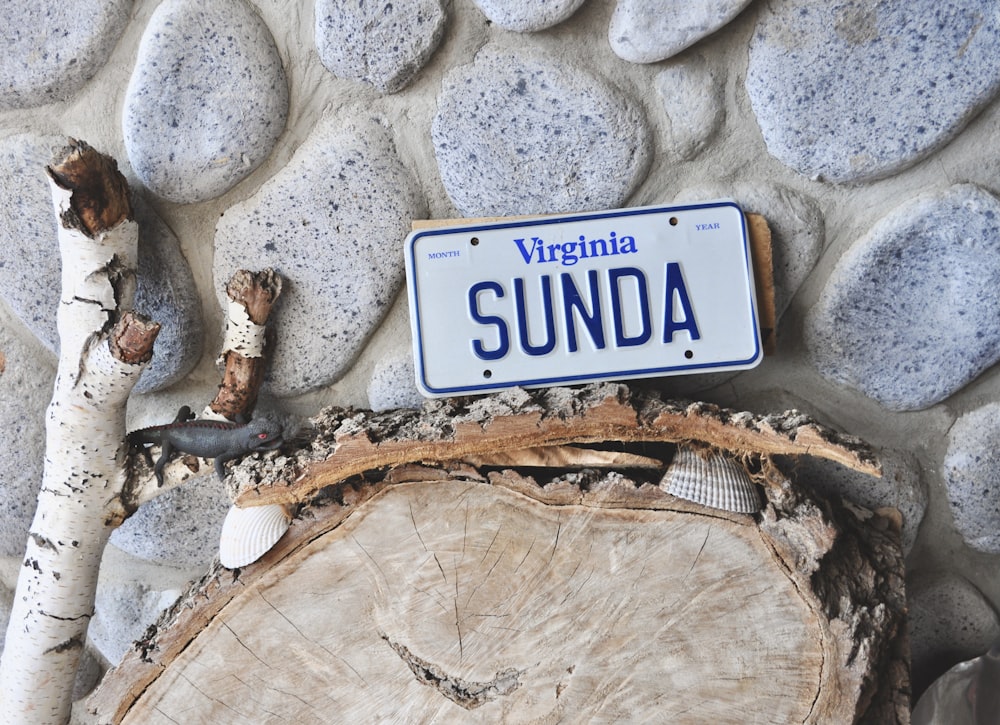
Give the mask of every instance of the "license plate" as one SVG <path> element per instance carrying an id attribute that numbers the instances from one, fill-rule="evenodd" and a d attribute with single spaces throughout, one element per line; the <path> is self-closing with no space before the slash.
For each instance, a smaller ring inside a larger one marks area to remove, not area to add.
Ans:
<path id="1" fill-rule="evenodd" d="M 516 386 L 532 387 L 752 368 L 760 362 L 762 353 L 746 222 L 736 203 L 727 200 L 693 205 L 646 207 L 519 220 L 503 220 L 420 230 L 406 239 L 405 260 L 417 386 L 427 397 L 472 394 Z"/>

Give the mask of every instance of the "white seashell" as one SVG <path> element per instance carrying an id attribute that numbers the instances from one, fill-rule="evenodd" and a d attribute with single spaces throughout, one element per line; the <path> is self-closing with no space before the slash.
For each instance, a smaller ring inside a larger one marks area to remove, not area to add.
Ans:
<path id="1" fill-rule="evenodd" d="M 220 539 L 220 561 L 223 566 L 230 569 L 246 566 L 257 560 L 273 547 L 290 526 L 291 518 L 285 505 L 265 505 L 245 508 L 231 507 L 223 523 Z"/>
<path id="2" fill-rule="evenodd" d="M 763 509 L 760 493 L 743 466 L 738 462 L 718 453 L 712 452 L 704 456 L 692 448 L 679 446 L 676 454 L 659 485 L 666 491 L 675 496 L 713 508 L 742 513 L 754 513 Z"/>

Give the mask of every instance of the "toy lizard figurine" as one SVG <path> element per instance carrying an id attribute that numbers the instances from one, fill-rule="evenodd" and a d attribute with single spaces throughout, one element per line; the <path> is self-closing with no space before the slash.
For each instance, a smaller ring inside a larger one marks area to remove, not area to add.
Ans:
<path id="1" fill-rule="evenodd" d="M 163 469 L 175 450 L 204 458 L 213 458 L 215 471 L 221 481 L 225 476 L 224 462 L 242 457 L 250 452 L 277 449 L 283 442 L 283 429 L 281 424 L 267 417 L 256 418 L 248 422 L 235 422 L 211 420 L 192 420 L 193 416 L 188 406 L 183 406 L 172 423 L 140 429 L 128 434 L 129 443 L 137 447 L 155 443 L 161 446 L 161 455 L 153 468 L 159 485 L 163 486 Z"/>

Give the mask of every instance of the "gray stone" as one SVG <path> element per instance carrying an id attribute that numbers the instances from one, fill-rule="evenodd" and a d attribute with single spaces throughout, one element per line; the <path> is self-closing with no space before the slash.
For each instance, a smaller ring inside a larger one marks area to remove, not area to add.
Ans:
<path id="1" fill-rule="evenodd" d="M 61 264 L 57 236 L 57 221 L 54 213 L 50 188 L 45 169 L 66 145 L 65 137 L 23 135 L 11 136 L 0 141 L 0 165 L 5 171 L 0 176 L 0 294 L 16 315 L 50 350 L 56 350 L 58 342 L 55 317 L 60 293 Z"/>
<path id="2" fill-rule="evenodd" d="M 822 251 L 825 237 L 823 213 L 813 199 L 783 187 L 761 183 L 740 182 L 733 184 L 705 184 L 683 190 L 675 199 L 675 203 L 688 203 L 723 198 L 734 198 L 746 212 L 761 214 L 766 219 L 772 233 L 772 250 L 775 291 L 775 309 L 778 319 L 787 308 L 798 289 L 816 264 Z"/>
<path id="3" fill-rule="evenodd" d="M 967 544 L 974 549 L 993 554 L 1000 554 L 1000 456 L 997 452 L 997 442 L 1000 437 L 1000 403 L 991 403 L 960 416 L 949 432 L 949 444 L 943 465 L 943 474 L 948 500 L 956 528 Z"/>
<path id="4" fill-rule="evenodd" d="M 56 220 L 52 206 L 50 186 L 43 170 L 65 146 L 66 140 L 60 137 L 16 135 L 0 141 L 0 164 L 9 171 L 0 177 L 0 294 L 19 318 L 52 351 L 57 353 L 59 344 L 56 325 L 61 269 Z M 168 386 L 182 377 L 198 362 L 203 336 L 199 298 L 190 269 L 180 251 L 178 240 L 140 197 L 135 197 L 135 211 L 139 226 L 139 262 L 135 308 L 161 323 L 163 327 L 156 343 L 154 359 L 141 377 L 136 389 L 142 393 Z"/>
<path id="5" fill-rule="evenodd" d="M 639 107 L 599 78 L 536 50 L 513 51 L 485 49 L 469 64 L 453 69 L 445 78 L 432 127 L 432 137 L 442 180 L 450 198 L 463 215 L 472 217 L 579 211 L 621 206 L 646 173 L 651 151 L 647 126 Z"/>
<path id="6" fill-rule="evenodd" d="M 410 348 L 401 348 L 381 358 L 375 365 L 367 390 L 370 409 L 378 411 L 400 408 L 421 408 L 425 400 L 416 387 L 413 356 Z"/>
<path id="7" fill-rule="evenodd" d="M 340 123 L 328 118 L 320 123 L 288 164 L 249 199 L 227 210 L 217 227 L 214 273 L 217 290 L 222 290 L 229 277 L 250 258 L 257 268 L 274 267 L 288 283 L 270 322 L 277 336 L 268 381 L 270 391 L 277 396 L 292 396 L 335 381 L 345 373 L 387 311 L 403 281 L 402 245 L 413 219 L 427 216 L 419 185 L 399 159 L 389 132 L 375 121 Z"/>
<path id="8" fill-rule="evenodd" d="M 883 468 L 883 477 L 869 476 L 831 461 L 810 456 L 804 456 L 787 460 L 783 468 L 797 484 L 807 487 L 824 497 L 840 497 L 873 511 L 880 508 L 889 507 L 899 510 L 903 518 L 901 537 L 904 554 L 912 549 L 927 506 L 927 491 L 922 481 L 919 463 L 912 454 L 904 451 L 884 450 L 879 453 Z"/>
<path id="9" fill-rule="evenodd" d="M 666 59 L 676 54 L 726 25 L 749 4 L 751 0 L 711 0 L 707 2 L 687 2 L 683 0 L 618 0 L 609 28 L 609 41 L 613 50 L 619 57 L 634 63 L 652 63 Z"/>
<path id="10" fill-rule="evenodd" d="M 179 241 L 167 226 L 148 205 L 136 197 L 135 216 L 139 226 L 137 288 L 133 306 L 137 311 L 162 324 L 155 343 L 153 357 L 134 389 L 135 393 L 146 393 L 168 387 L 185 376 L 199 360 L 202 351 L 203 333 L 201 302 L 191 271 L 181 252 Z"/>
<path id="11" fill-rule="evenodd" d="M 384 93 L 394 93 L 409 84 L 438 47 L 446 29 L 447 14 L 440 0 L 409 0 L 395 3 L 359 2 L 346 3 L 341 0 L 317 0 L 315 11 L 315 42 L 323 65 L 336 76 L 364 82 Z"/>
<path id="12" fill-rule="evenodd" d="M 125 582 L 104 583 L 98 588 L 95 604 L 95 614 L 88 629 L 89 638 L 101 655 L 114 665 L 118 664 L 126 653 L 133 648 L 133 643 L 143 636 L 150 624 L 154 623 L 162 611 L 173 604 L 183 592 L 179 589 L 160 590 L 144 582 Z"/>
<path id="13" fill-rule="evenodd" d="M 246 177 L 266 159 L 284 128 L 288 107 L 288 89 L 281 60 L 268 28 L 246 0 L 165 0 L 154 12 L 143 35 L 136 64 L 125 97 L 122 127 L 127 153 L 134 170 L 143 183 L 156 194 L 172 202 L 189 203 L 217 197 Z"/>
<path id="14" fill-rule="evenodd" d="M 982 0 L 914 0 L 900 4 L 859 0 L 843 3 L 817 3 L 810 0 L 778 0 L 764 5 L 750 47 L 746 88 L 769 152 L 785 164 L 808 177 L 836 182 L 857 182 L 881 178 L 909 166 L 950 141 L 1000 90 L 1000 65 L 996 61 L 996 49 L 1000 43 L 1000 20 L 992 3 Z"/>
<path id="15" fill-rule="evenodd" d="M 907 582 L 908 622 L 914 692 L 919 692 L 936 677 L 953 665 L 984 653 L 1000 634 L 1000 622 L 994 609 L 979 590 L 966 579 L 950 572 L 933 575 L 917 575 Z"/>
<path id="16" fill-rule="evenodd" d="M 70 0 L 66 2 L 39 2 L 35 0 L 8 0 L 0 4 L 0 71 L 0 109 L 26 108 L 66 100 L 82 88 L 106 62 L 128 22 L 133 4 L 131 0 Z"/>
<path id="17" fill-rule="evenodd" d="M 473 0 L 490 21 L 505 29 L 518 32 L 535 32 L 555 25 L 567 19 L 583 4 L 584 0 Z"/>
<path id="18" fill-rule="evenodd" d="M 144 504 L 121 526 L 112 533 L 110 541 L 120 549 L 140 559 L 180 567 L 205 567 L 217 556 L 222 523 L 231 503 L 213 472 L 209 472 L 185 483 Z"/>
<path id="19" fill-rule="evenodd" d="M 45 413 L 51 398 L 56 369 L 54 356 L 36 346 L 26 344 L 0 324 L 0 427 L 4 432 L 4 445 L 0 447 L 0 556 L 21 556 L 24 552 L 42 478 L 45 449 Z"/>
<path id="20" fill-rule="evenodd" d="M 806 321 L 805 338 L 816 366 L 826 378 L 857 389 L 893 411 L 916 410 L 931 406 L 956 392 L 1000 358 L 1000 295 L 1000 201 L 974 185 L 959 185 L 912 199 L 888 214 L 842 256 Z"/>
<path id="21" fill-rule="evenodd" d="M 723 89 L 714 72 L 701 56 L 695 56 L 682 62 L 671 63 L 655 76 L 655 84 L 669 121 L 669 128 L 666 133 L 666 150 L 680 160 L 690 160 L 703 151 L 716 134 L 724 119 Z"/>

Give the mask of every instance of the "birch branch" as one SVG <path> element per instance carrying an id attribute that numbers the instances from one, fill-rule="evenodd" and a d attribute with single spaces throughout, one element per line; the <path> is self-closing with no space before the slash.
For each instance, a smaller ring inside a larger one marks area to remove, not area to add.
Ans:
<path id="1" fill-rule="evenodd" d="M 282 288 L 282 278 L 270 268 L 259 272 L 240 270 L 235 273 L 227 284 L 228 299 L 226 328 L 220 361 L 224 364 L 223 378 L 215 398 L 198 417 L 231 422 L 241 417 L 249 418 L 255 408 L 266 367 L 266 322 Z M 162 486 L 156 479 L 151 468 L 141 455 L 132 455 L 131 460 L 132 479 L 123 496 L 123 504 L 132 512 L 142 504 L 182 484 L 198 471 L 203 470 L 208 464 L 203 459 L 195 465 L 190 457 L 178 458 L 165 466 Z"/>
<path id="2" fill-rule="evenodd" d="M 125 483 L 125 401 L 148 360 L 160 326 L 134 314 L 119 315 L 119 309 L 130 306 L 135 288 L 137 226 L 133 220 L 128 188 L 114 161 L 81 142 L 72 141 L 67 156 L 48 170 L 55 209 L 62 262 L 62 291 L 57 317 L 61 351 L 54 391 L 46 419 L 46 449 L 43 479 L 11 613 L 0 668 L 0 712 L 4 723 L 63 723 L 69 718 L 73 682 L 93 609 L 101 557 L 110 532 L 128 515 L 119 498 Z"/>

